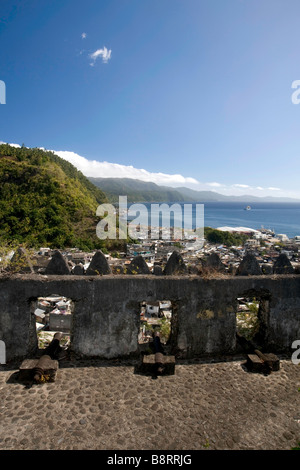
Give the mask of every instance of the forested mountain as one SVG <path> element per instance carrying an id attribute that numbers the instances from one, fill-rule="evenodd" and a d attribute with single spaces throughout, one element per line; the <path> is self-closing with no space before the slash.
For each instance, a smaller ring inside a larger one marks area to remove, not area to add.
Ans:
<path id="1" fill-rule="evenodd" d="M 1 144 L 0 152 L 0 241 L 24 243 L 36 247 L 47 246 L 58 248 L 79 246 L 85 249 L 100 248 L 104 245 L 96 236 L 96 225 L 99 220 L 96 216 L 96 210 L 99 205 L 107 200 L 106 196 L 100 189 L 96 187 L 79 171 L 70 163 L 51 152 L 35 148 L 22 147 L 18 148 L 5 144 Z"/>
<path id="2" fill-rule="evenodd" d="M 169 203 L 178 202 L 192 202 L 225 201 L 230 198 L 212 191 L 197 191 L 183 187 L 179 187 L 175 188 L 171 187 L 158 185 L 152 182 L 146 182 L 139 180 L 128 178 L 99 178 L 89 177 L 88 179 L 95 185 L 104 191 L 111 202 L 118 202 L 119 195 L 126 195 L 129 202 L 146 202 L 150 203 L 155 202 L 165 202 Z"/>
<path id="3" fill-rule="evenodd" d="M 168 203 L 177 202 L 197 202 L 201 203 L 210 202 L 242 202 L 246 203 L 255 202 L 300 202 L 299 200 L 291 198 L 270 197 L 260 197 L 249 195 L 234 196 L 220 194 L 214 191 L 199 191 L 184 187 L 171 187 L 158 185 L 154 183 L 128 178 L 99 178 L 89 177 L 88 179 L 95 185 L 103 190 L 107 195 L 111 202 L 118 202 L 119 195 L 127 196 L 128 202 L 146 202 L 150 203 L 155 202 L 164 202 Z"/>
<path id="4" fill-rule="evenodd" d="M 119 195 L 128 197 L 128 202 L 150 202 L 148 203 L 157 202 L 184 202 L 187 198 L 174 188 L 161 186 L 151 182 L 146 182 L 129 178 L 97 178 L 89 177 L 88 179 L 95 185 L 104 191 L 111 202 L 118 202 Z"/>

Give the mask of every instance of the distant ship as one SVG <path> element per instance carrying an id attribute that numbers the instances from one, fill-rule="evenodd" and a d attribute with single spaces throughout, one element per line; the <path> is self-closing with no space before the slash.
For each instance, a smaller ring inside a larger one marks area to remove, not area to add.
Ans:
<path id="1" fill-rule="evenodd" d="M 249 205 L 248 205 L 243 209 L 246 210 L 251 210 L 251 206 Z"/>

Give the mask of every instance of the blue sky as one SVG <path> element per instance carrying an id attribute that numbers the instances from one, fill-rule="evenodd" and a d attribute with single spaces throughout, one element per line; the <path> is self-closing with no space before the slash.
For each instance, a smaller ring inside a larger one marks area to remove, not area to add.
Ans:
<path id="1" fill-rule="evenodd" d="M 6 104 L 0 105 L 0 141 L 53 150 L 76 165 L 86 176 L 128 176 L 171 186 L 182 185 L 198 189 L 209 189 L 225 194 L 247 194 L 300 197 L 299 172 L 300 140 L 300 104 L 292 101 L 292 82 L 300 80 L 299 29 L 300 0 L 20 0 L 0 0 L 0 79 L 6 84 Z"/>

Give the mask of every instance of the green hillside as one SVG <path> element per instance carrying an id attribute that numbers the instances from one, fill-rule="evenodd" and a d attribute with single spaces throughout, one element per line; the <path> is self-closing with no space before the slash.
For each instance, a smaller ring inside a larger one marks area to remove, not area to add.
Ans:
<path id="1" fill-rule="evenodd" d="M 156 203 L 163 202 L 169 203 L 178 202 L 196 202 L 200 203 L 211 202 L 238 202 L 246 204 L 257 202 L 300 202 L 300 200 L 291 198 L 273 197 L 260 197 L 249 195 L 234 196 L 221 194 L 214 191 L 201 191 L 183 187 L 171 187 L 159 185 L 151 182 L 146 182 L 139 180 L 128 178 L 99 178 L 89 177 L 88 179 L 95 185 L 105 192 L 109 199 L 113 203 L 118 202 L 119 195 L 126 195 L 129 203 L 138 202 Z"/>
<path id="2" fill-rule="evenodd" d="M 51 152 L 35 148 L 31 149 L 26 147 L 16 148 L 2 143 L 0 147 L 0 241 L 24 243 L 33 247 L 48 246 L 54 248 L 77 247 L 85 249 L 100 248 L 105 244 L 96 237 L 96 225 L 99 220 L 95 216 L 97 206 L 106 201 L 106 196 L 100 189 L 96 187 L 79 171 L 71 164 Z"/>
<path id="3" fill-rule="evenodd" d="M 95 185 L 103 190 L 112 203 L 118 202 L 119 195 L 127 196 L 129 202 L 146 202 L 150 203 L 157 202 L 184 202 L 190 199 L 181 194 L 178 190 L 170 187 L 163 187 L 151 182 L 146 182 L 128 178 L 97 178 L 89 177 L 88 179 Z"/>

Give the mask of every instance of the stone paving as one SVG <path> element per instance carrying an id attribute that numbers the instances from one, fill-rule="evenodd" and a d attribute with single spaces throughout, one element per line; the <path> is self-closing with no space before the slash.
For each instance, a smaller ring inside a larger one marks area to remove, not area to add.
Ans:
<path id="1" fill-rule="evenodd" d="M 158 377 L 155 381 L 152 376 L 136 373 L 136 361 L 65 360 L 60 362 L 60 366 L 54 383 L 27 385 L 18 381 L 19 363 L 0 366 L 0 450 L 63 450 L 70 449 L 89 450 L 215 450 L 232 449 L 243 450 L 288 450 L 296 446 L 300 441 L 300 365 L 294 365 L 288 357 L 281 358 L 280 370 L 269 375 L 248 372 L 244 366 L 246 356 L 212 361 L 202 360 L 176 361 L 175 375 Z"/>

